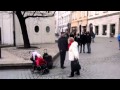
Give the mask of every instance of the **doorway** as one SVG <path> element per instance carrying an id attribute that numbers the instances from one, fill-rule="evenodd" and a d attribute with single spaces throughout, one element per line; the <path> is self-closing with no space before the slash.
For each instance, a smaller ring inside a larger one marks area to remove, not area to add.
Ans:
<path id="1" fill-rule="evenodd" d="M 113 37 L 114 37 L 115 33 L 115 24 L 111 24 L 110 27 L 110 36 Z"/>

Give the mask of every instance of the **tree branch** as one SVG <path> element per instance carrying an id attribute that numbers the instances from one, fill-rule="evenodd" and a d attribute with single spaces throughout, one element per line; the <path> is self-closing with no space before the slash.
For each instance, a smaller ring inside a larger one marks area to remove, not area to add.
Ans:
<path id="1" fill-rule="evenodd" d="M 33 14 L 33 17 L 34 15 L 36 12 L 36 10 Z"/>
<path id="2" fill-rule="evenodd" d="M 51 15 L 47 15 L 45 16 L 41 15 L 43 16 L 37 15 L 34 16 L 35 12 L 34 11 L 33 15 L 24 17 L 25 19 L 30 18 L 43 17 L 41 18 L 49 17 L 53 17 L 55 14 L 55 10 L 54 13 Z"/>
<path id="3" fill-rule="evenodd" d="M 24 17 L 26 11 L 24 11 L 23 14 Z"/>

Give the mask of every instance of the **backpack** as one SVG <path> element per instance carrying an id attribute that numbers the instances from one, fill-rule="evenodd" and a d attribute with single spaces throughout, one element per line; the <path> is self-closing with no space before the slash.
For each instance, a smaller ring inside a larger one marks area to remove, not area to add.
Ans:
<path id="1" fill-rule="evenodd" d="M 45 53 L 44 51 L 43 58 L 47 63 L 47 67 L 50 69 L 52 69 L 53 65 L 53 61 L 52 56 L 47 53 L 47 50 Z"/>

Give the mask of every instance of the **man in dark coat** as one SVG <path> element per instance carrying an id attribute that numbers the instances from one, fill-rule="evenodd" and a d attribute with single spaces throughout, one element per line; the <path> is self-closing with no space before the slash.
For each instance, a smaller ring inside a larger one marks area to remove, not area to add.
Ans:
<path id="1" fill-rule="evenodd" d="M 89 31 L 88 31 L 86 36 L 87 40 L 87 46 L 88 52 L 86 53 L 91 53 L 91 35 Z"/>
<path id="2" fill-rule="evenodd" d="M 82 46 L 83 48 L 83 53 L 85 53 L 85 49 L 86 39 L 86 33 L 84 31 L 80 37 L 81 43 L 80 47 L 81 45 L 80 54 L 82 51 Z"/>
<path id="3" fill-rule="evenodd" d="M 68 51 L 68 41 L 66 37 L 65 38 L 65 33 L 63 32 L 62 31 L 61 36 L 58 40 L 58 46 L 60 54 L 60 60 L 61 68 L 64 69 L 65 67 L 64 68 L 64 63 L 66 55 L 66 51 Z"/>

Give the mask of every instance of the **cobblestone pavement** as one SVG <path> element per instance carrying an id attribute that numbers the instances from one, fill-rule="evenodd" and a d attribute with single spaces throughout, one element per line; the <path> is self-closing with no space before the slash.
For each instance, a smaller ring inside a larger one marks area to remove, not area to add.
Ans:
<path id="1" fill-rule="evenodd" d="M 70 78 L 66 77 L 70 74 L 70 62 L 68 60 L 67 55 L 66 57 L 65 66 L 68 67 L 64 69 L 64 70 L 60 68 L 60 66 L 59 61 L 60 63 L 59 56 L 57 59 L 54 63 L 54 64 L 56 67 L 54 69 L 50 70 L 50 73 L 46 75 L 41 75 L 38 73 L 37 72 L 33 74 L 31 72 L 29 69 L 11 70 L 1 70 L 0 73 L 0 78 L 3 79 L 120 79 L 120 50 L 118 48 L 118 43 L 116 38 L 96 38 L 95 41 L 95 43 L 92 43 L 92 52 L 91 54 L 83 53 L 80 54 L 80 60 L 79 60 L 82 67 L 81 71 L 81 75 L 80 76 L 76 76 L 72 78 Z M 86 51 L 87 53 L 87 50 Z"/>

